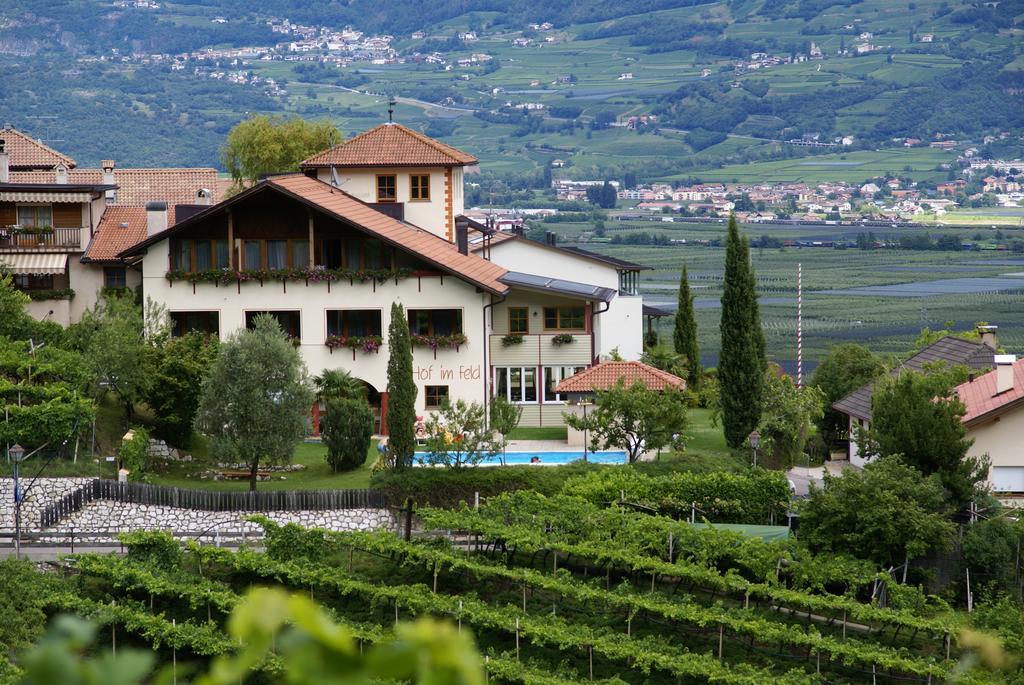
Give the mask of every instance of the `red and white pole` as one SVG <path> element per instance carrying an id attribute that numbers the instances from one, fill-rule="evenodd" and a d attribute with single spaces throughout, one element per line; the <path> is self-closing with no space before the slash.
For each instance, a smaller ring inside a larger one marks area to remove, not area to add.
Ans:
<path id="1" fill-rule="evenodd" d="M 798 263 L 797 276 L 797 388 L 802 388 L 802 264 Z"/>

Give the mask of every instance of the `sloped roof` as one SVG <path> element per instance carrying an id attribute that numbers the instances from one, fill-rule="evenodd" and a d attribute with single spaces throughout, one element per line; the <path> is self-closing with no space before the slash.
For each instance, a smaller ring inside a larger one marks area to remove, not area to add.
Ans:
<path id="1" fill-rule="evenodd" d="M 614 298 L 616 291 L 612 289 L 585 283 L 513 271 L 509 271 L 499 280 L 507 285 L 573 297 L 609 302 Z"/>
<path id="2" fill-rule="evenodd" d="M 196 203 L 198 190 L 205 189 L 211 191 L 212 202 L 217 202 L 223 197 L 224 187 L 213 168 L 114 168 L 114 182 L 118 187 L 114 204 L 121 205 L 142 205 L 151 201 L 163 201 L 171 205 Z M 10 177 L 11 183 L 54 183 L 55 176 L 53 171 L 12 171 Z M 71 169 L 68 174 L 68 184 L 101 184 L 103 176 L 101 169 Z"/>
<path id="3" fill-rule="evenodd" d="M 611 389 L 621 379 L 627 388 L 638 382 L 643 383 L 648 390 L 662 391 L 668 388 L 685 389 L 685 380 L 674 375 L 637 361 L 609 361 L 595 365 L 561 381 L 555 388 L 555 393 L 584 393 Z"/>
<path id="4" fill-rule="evenodd" d="M 3 128 L 0 132 L 0 137 L 5 143 L 5 148 L 9 156 L 9 166 L 11 170 L 24 169 L 51 169 L 62 163 L 72 169 L 76 164 L 73 159 L 55 150 L 26 134 L 13 128 Z"/>
<path id="5" fill-rule="evenodd" d="M 505 294 L 510 288 L 499 280 L 507 273 L 506 269 L 474 255 L 462 255 L 454 244 L 430 232 L 387 216 L 347 193 L 328 184 L 301 174 L 270 177 L 221 203 L 199 213 L 119 253 L 121 257 L 137 254 L 149 246 L 168 237 L 175 232 L 223 208 L 243 201 L 254 194 L 271 190 L 285 194 L 313 208 L 353 225 L 387 243 L 414 254 L 440 270 L 454 275 L 487 291 L 498 294 Z"/>
<path id="6" fill-rule="evenodd" d="M 619 269 L 630 271 L 637 270 L 652 270 L 652 267 L 594 252 L 577 247 L 565 246 L 555 246 L 565 251 L 609 264 Z"/>
<path id="7" fill-rule="evenodd" d="M 147 235 L 147 213 L 144 206 L 127 206 L 113 205 L 107 207 L 100 220 L 95 234 L 82 258 L 83 261 L 101 262 L 108 261 L 115 262 L 120 261 L 119 254 L 146 239 Z M 167 222 L 170 227 L 175 223 L 175 206 L 168 206 Z"/>
<path id="8" fill-rule="evenodd" d="M 962 365 L 978 370 L 990 368 L 994 363 L 994 350 L 985 344 L 953 336 L 947 336 L 926 347 L 893 370 L 891 375 L 897 375 L 904 370 L 921 371 L 928 363 L 944 362 L 950 365 Z M 859 419 L 870 420 L 872 415 L 871 406 L 874 383 L 869 383 L 854 391 L 831 405 L 837 411 Z"/>
<path id="9" fill-rule="evenodd" d="M 535 241 L 508 231 L 498 231 L 491 236 L 489 247 L 493 247 L 513 241 L 519 241 L 531 246 L 551 250 L 556 250 L 562 253 L 610 266 L 618 270 L 649 270 L 654 268 L 611 257 L 579 248 L 559 245 L 551 245 L 545 242 Z M 478 236 L 471 245 L 470 249 L 475 252 L 482 251 L 489 246 Z"/>
<path id="10" fill-rule="evenodd" d="M 396 123 L 386 123 L 359 134 L 303 161 L 299 167 L 303 169 L 320 168 L 334 166 L 344 167 L 377 166 L 460 166 L 476 164 L 479 160 L 471 155 Z"/>
<path id="11" fill-rule="evenodd" d="M 991 416 L 1000 414 L 1017 405 L 1024 403 L 1024 358 L 1013 363 L 1013 388 L 996 395 L 997 381 L 997 369 L 955 387 L 955 390 L 966 408 L 966 413 L 961 420 L 966 424 L 971 425 Z"/>

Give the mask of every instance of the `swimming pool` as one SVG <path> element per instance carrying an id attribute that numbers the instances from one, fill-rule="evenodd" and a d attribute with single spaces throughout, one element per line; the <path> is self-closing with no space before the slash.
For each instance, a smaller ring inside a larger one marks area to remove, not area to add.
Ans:
<path id="1" fill-rule="evenodd" d="M 534 457 L 538 458 L 540 462 L 531 462 L 535 465 L 564 465 L 584 458 L 584 451 L 524 451 L 506 452 L 504 456 L 505 465 L 529 465 Z M 586 456 L 587 462 L 607 464 L 625 464 L 627 460 L 625 451 L 587 451 Z M 496 455 L 481 462 L 478 466 L 498 466 L 502 464 L 502 455 Z M 418 466 L 424 466 L 425 453 L 417 453 L 413 461 Z"/>

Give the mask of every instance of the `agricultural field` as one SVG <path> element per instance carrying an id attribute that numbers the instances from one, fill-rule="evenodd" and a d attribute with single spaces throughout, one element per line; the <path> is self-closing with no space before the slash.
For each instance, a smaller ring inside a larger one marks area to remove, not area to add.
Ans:
<path id="1" fill-rule="evenodd" d="M 818 248 L 756 248 L 761 235 L 781 240 L 827 240 L 855 238 L 859 229 L 823 227 L 745 225 L 742 230 L 755 242 L 750 255 L 756 272 L 769 358 L 794 373 L 796 353 L 796 265 L 802 265 L 804 372 L 812 370 L 831 344 L 855 341 L 885 355 L 906 355 L 922 328 L 943 329 L 951 322 L 959 329 L 969 328 L 982 319 L 999 326 L 999 340 L 1009 353 L 1024 354 L 1024 319 L 1019 315 L 1024 302 L 1024 255 L 992 250 L 953 252 L 892 249 L 869 250 Z M 638 245 L 587 243 L 585 248 L 654 267 L 640 276 L 644 302 L 671 310 L 675 309 L 679 272 L 686 262 L 694 295 L 703 363 L 708 367 L 717 364 L 719 303 L 723 276 L 724 248 L 692 244 Z M 725 224 L 667 224 L 655 222 L 606 222 L 608 238 L 639 233 L 658 234 L 677 241 L 724 240 Z M 1024 234 L 1012 230 L 927 228 L 932 238 L 951 233 L 993 247 L 998 243 L 1024 240 Z M 585 224 L 544 223 L 545 227 L 572 241 L 591 229 Z M 878 240 L 895 240 L 923 229 L 874 229 Z M 656 326 L 664 340 L 670 340 L 672 317 L 661 319 Z"/>

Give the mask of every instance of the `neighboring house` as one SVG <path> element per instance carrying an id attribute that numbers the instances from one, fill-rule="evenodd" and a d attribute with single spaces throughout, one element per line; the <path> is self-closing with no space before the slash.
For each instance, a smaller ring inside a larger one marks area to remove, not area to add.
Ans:
<path id="1" fill-rule="evenodd" d="M 609 390 L 621 382 L 626 387 L 631 387 L 637 383 L 641 383 L 649 390 L 661 392 L 671 388 L 684 390 L 686 386 L 685 380 L 674 375 L 638 361 L 606 361 L 579 372 L 558 384 L 554 390 L 569 401 L 566 412 L 582 416 L 587 406 L 591 403 L 596 392 Z M 570 429 L 568 439 L 570 446 L 584 446 L 585 437 L 582 431 Z"/>
<path id="2" fill-rule="evenodd" d="M 475 157 L 396 123 L 389 122 L 368 130 L 305 160 L 300 165 L 301 170 L 310 176 L 331 184 L 390 216 L 430 230 L 450 241 L 454 241 L 455 218 L 464 211 L 463 167 L 479 163 Z"/>
<path id="3" fill-rule="evenodd" d="M 897 375 L 904 371 L 922 371 L 927 364 L 943 363 L 953 366 L 962 365 L 974 370 L 986 370 L 993 367 L 997 343 L 995 326 L 979 327 L 982 341 L 976 342 L 949 335 L 926 347 L 893 370 L 891 375 Z M 833 404 L 832 408 L 848 417 L 848 454 L 851 464 L 862 467 L 868 460 L 859 453 L 857 433 L 869 429 L 872 416 L 871 407 L 874 383 L 870 383 L 856 390 Z"/>
<path id="4" fill-rule="evenodd" d="M 1024 445 L 1021 440 L 1024 435 L 1024 359 L 1018 360 L 1012 355 L 995 355 L 995 370 L 957 386 L 956 391 L 967 410 L 962 419 L 973 442 L 968 452 L 969 456 L 990 458 L 988 484 L 996 495 L 1024 495 Z"/>

